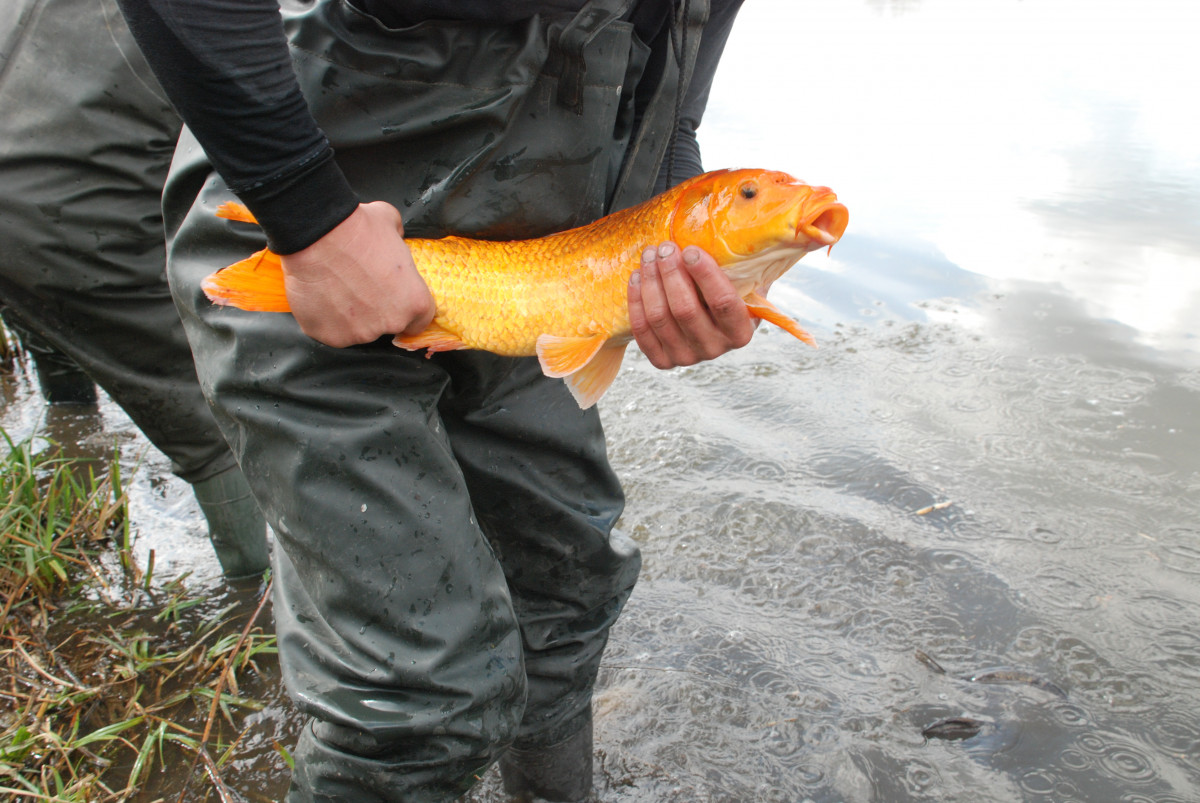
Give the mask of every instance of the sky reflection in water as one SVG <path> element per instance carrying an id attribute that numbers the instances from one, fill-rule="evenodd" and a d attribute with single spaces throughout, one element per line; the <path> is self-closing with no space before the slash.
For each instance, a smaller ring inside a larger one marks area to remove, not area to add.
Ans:
<path id="1" fill-rule="evenodd" d="M 1148 346 L 1199 351 L 1200 289 L 1200 120 L 1189 98 L 1200 97 L 1194 38 L 1200 27 L 1200 5 L 1172 0 L 1137 3 L 1013 0 L 801 3 L 760 0 L 745 5 L 721 68 L 701 136 L 707 166 L 760 166 L 786 170 L 808 181 L 831 185 L 851 210 L 851 226 L 829 261 L 812 255 L 793 274 L 875 272 L 906 288 L 910 301 L 962 292 L 971 282 L 905 272 L 904 250 L 937 251 L 952 267 L 989 277 L 1053 283 L 1085 302 L 1094 315 L 1127 323 Z M 791 283 L 821 281 L 792 275 Z M 891 309 L 894 314 L 919 315 L 915 310 Z"/>

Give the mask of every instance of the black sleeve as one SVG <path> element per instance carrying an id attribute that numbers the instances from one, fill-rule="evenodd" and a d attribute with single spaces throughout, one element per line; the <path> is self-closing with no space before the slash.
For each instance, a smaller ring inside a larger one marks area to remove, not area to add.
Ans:
<path id="1" fill-rule="evenodd" d="M 328 141 L 311 116 L 294 76 L 277 0 L 118 0 L 138 43 L 177 111 L 196 137 L 220 175 L 258 218 L 274 251 L 286 254 L 306 248 L 345 219 L 359 202 L 335 162 Z"/>
<path id="2" fill-rule="evenodd" d="M 659 193 L 668 189 L 668 177 L 672 185 L 704 172 L 698 141 L 697 134 L 708 100 L 715 73 L 738 12 L 744 0 L 712 0 L 710 14 L 704 28 L 691 81 L 684 96 L 673 150 L 667 153 L 656 182 L 655 192 Z"/>

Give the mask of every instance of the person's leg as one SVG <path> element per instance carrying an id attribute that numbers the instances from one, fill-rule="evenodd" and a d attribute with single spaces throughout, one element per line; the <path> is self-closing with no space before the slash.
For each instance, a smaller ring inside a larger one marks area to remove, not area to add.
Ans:
<path id="1" fill-rule="evenodd" d="M 163 199 L 172 243 L 168 274 L 197 358 L 200 379 L 278 537 L 276 600 L 281 658 L 289 691 L 315 720 L 298 747 L 293 799 L 439 800 L 452 798 L 521 731 L 540 748 L 583 728 L 603 639 L 636 574 L 637 554 L 608 533 L 621 505 L 594 413 L 582 414 L 560 384 L 538 379 L 528 360 L 517 374 L 461 355 L 406 355 L 387 344 L 334 351 L 304 337 L 290 317 L 213 307 L 198 289 L 203 276 L 261 249 L 264 237 L 252 226 L 214 218 L 217 203 L 233 199 L 185 133 Z M 590 114 L 557 104 L 556 78 L 544 43 L 550 32 L 540 17 L 496 29 L 472 24 L 388 30 L 340 2 L 319 3 L 286 15 L 300 84 L 348 179 L 362 199 L 387 200 L 403 210 L 408 236 L 544 233 L 598 215 L 617 167 L 633 98 L 611 91 L 640 70 L 645 54 L 631 42 L 629 26 L 609 25 L 574 55 Z M 472 464 L 493 447 L 545 457 L 528 475 L 539 528 L 503 531 L 491 545 L 475 517 L 469 492 L 479 491 L 493 524 L 503 513 L 488 493 L 505 494 Z M 501 396 L 526 406 L 509 431 L 470 418 L 486 401 L 459 396 L 465 387 L 480 392 L 512 378 Z M 536 575 L 521 568 L 541 547 L 571 554 L 540 595 Z M 530 718 L 523 722 L 526 674 L 510 581 L 518 593 L 532 673 Z M 570 422 L 560 433 L 538 416 L 548 387 Z M 483 47 L 496 58 L 458 58 Z M 502 569 L 491 547 L 507 554 Z M 596 22 L 586 9 L 579 22 Z"/>
<path id="2" fill-rule="evenodd" d="M 561 380 L 546 379 L 535 359 L 503 360 L 486 353 L 439 354 L 455 378 L 442 409 L 455 453 L 466 476 L 474 508 L 503 565 L 522 631 L 529 696 L 517 740 L 500 762 L 507 792 L 558 801 L 584 800 L 592 785 L 591 695 L 607 635 L 636 581 L 641 559 L 635 544 L 613 527 L 623 508 L 623 493 L 607 460 L 604 436 L 596 409 L 581 411 Z"/>
<path id="3" fill-rule="evenodd" d="M 22 348 L 32 361 L 41 394 L 48 404 L 79 405 L 96 405 L 98 401 L 95 383 L 74 361 L 33 332 L 25 328 L 16 317 L 0 308 L 3 323 L 16 338 Z"/>
<path id="4" fill-rule="evenodd" d="M 193 486 L 227 577 L 261 573 L 267 565 L 266 527 L 200 390 L 186 337 L 167 286 L 160 195 L 180 125 L 130 36 L 114 0 L 12 0 L 17 3 L 0 77 L 0 262 L 0 295 L 8 318 L 78 366 L 119 404 L 154 445 L 169 456 L 174 472 Z"/>
<path id="5" fill-rule="evenodd" d="M 199 288 L 204 275 L 261 247 L 261 234 L 251 226 L 215 218 L 216 204 L 232 198 L 195 152 L 182 150 L 166 194 L 168 220 L 182 219 L 170 247 L 169 273 L 196 356 L 201 382 L 276 534 L 274 607 L 282 668 L 289 692 L 312 720 L 296 749 L 291 801 L 446 801 L 459 797 L 512 739 L 522 715 L 526 687 L 520 637 L 504 574 L 476 521 L 467 488 L 438 409 L 450 378 L 438 362 L 401 351 L 387 343 L 344 349 L 328 348 L 302 334 L 291 315 L 246 312 L 211 305 Z"/>

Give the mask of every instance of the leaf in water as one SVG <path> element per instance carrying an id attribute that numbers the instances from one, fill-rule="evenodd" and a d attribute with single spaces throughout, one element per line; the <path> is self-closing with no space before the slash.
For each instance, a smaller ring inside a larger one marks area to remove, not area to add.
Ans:
<path id="1" fill-rule="evenodd" d="M 935 738 L 947 740 L 964 740 L 977 736 L 985 723 L 979 720 L 966 717 L 950 717 L 933 723 L 922 730 L 922 734 L 926 739 Z"/>

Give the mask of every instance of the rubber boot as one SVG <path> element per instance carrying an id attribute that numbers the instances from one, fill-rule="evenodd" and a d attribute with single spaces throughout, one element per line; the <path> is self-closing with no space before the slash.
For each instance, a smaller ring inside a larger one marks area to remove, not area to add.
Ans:
<path id="1" fill-rule="evenodd" d="M 16 338 L 31 358 L 41 392 L 48 404 L 66 404 L 95 405 L 98 400 L 96 387 L 92 379 L 68 356 L 28 329 L 9 312 L 3 315 L 5 325 L 15 334 Z"/>
<path id="2" fill-rule="evenodd" d="M 47 402 L 53 405 L 95 405 L 98 400 L 97 390 L 91 377 L 73 365 L 55 364 L 48 364 L 45 357 L 34 356 L 34 365 L 40 389 Z"/>
<path id="3" fill-rule="evenodd" d="M 269 566 L 269 559 L 265 520 L 240 469 L 236 466 L 213 477 L 193 484 L 194 494 L 208 523 L 210 539 L 226 579 L 237 580 L 261 575 Z"/>
<path id="4" fill-rule="evenodd" d="M 579 718 L 580 726 L 565 737 L 547 746 L 524 744 L 519 740 L 500 758 L 499 763 L 505 793 L 520 803 L 582 803 L 591 799 L 593 780 L 593 729 L 591 710 Z"/>

